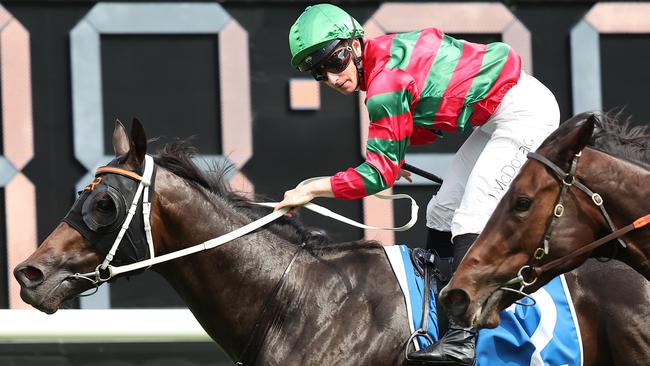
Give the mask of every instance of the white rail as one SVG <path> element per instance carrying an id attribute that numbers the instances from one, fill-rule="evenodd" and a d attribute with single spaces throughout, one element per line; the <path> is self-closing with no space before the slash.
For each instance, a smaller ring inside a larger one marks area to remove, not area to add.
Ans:
<path id="1" fill-rule="evenodd" d="M 111 309 L 109 310 L 59 310 L 56 314 L 48 315 L 36 310 L 0 310 L 0 342 L 41 343 L 64 342 L 77 342 L 81 343 L 96 342 L 190 342 L 211 341 L 210 337 L 204 331 L 188 309 Z"/>

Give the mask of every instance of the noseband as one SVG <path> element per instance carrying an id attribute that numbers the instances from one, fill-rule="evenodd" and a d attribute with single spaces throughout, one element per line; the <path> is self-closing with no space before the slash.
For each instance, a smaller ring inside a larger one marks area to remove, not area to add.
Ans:
<path id="1" fill-rule="evenodd" d="M 650 214 L 643 216 L 632 223 L 620 229 L 616 228 L 610 216 L 604 206 L 601 195 L 591 190 L 577 179 L 575 174 L 582 151 L 574 155 L 568 173 L 564 171 L 558 166 L 547 158 L 535 152 L 529 152 L 526 157 L 539 162 L 554 172 L 561 185 L 561 189 L 553 211 L 553 215 L 547 227 L 542 241 L 535 251 L 529 264 L 519 269 L 517 276 L 504 284 L 500 289 L 517 293 L 532 300 L 534 306 L 534 300 L 527 294 L 522 291 L 535 283 L 540 275 L 596 248 L 615 239 L 620 243 L 623 248 L 627 248 L 627 244 L 621 237 L 631 231 L 642 227 L 650 223 Z M 563 216 L 565 210 L 564 205 L 565 197 L 570 188 L 574 186 L 589 196 L 594 204 L 598 206 L 612 233 L 564 256 L 542 265 L 537 265 L 550 251 L 549 244 L 553 228 L 559 218 Z M 519 290 L 507 287 L 514 284 L 520 284 Z"/>

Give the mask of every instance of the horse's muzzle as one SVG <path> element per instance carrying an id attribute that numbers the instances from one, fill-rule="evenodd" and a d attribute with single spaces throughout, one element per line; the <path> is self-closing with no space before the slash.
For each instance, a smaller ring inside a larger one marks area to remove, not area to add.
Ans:
<path id="1" fill-rule="evenodd" d="M 468 321 L 466 317 L 470 302 L 470 296 L 465 290 L 458 288 L 450 288 L 447 286 L 440 292 L 439 299 L 441 304 L 456 321 L 463 325 L 467 325 Z"/>

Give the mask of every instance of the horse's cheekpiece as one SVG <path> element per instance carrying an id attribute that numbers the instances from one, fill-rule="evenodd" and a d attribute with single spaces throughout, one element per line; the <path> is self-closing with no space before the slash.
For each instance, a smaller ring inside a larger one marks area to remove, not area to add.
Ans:
<path id="1" fill-rule="evenodd" d="M 102 172 L 98 172 L 95 181 L 88 185 L 79 195 L 72 207 L 62 220 L 74 228 L 100 252 L 103 256 L 107 255 L 117 236 L 119 230 L 127 215 L 128 209 L 134 198 L 139 182 L 123 175 Z M 144 260 L 151 257 L 144 230 L 142 210 L 142 205 L 138 203 L 136 213 L 131 221 L 120 246 L 113 261 L 116 264 L 121 265 L 133 263 Z M 151 184 L 153 187 L 155 174 L 153 174 Z"/>

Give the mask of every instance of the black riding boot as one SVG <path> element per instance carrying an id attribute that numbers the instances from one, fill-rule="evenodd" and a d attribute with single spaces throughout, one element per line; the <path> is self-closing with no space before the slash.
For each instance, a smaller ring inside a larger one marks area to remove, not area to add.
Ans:
<path id="1" fill-rule="evenodd" d="M 453 250 L 451 238 L 451 232 L 447 231 L 442 231 L 430 228 L 428 228 L 426 244 L 427 249 L 435 251 L 437 255 L 443 258 L 449 257 L 453 257 Z"/>
<path id="2" fill-rule="evenodd" d="M 450 324 L 447 332 L 437 343 L 417 352 L 408 354 L 408 360 L 425 365 L 456 365 L 469 366 L 474 364 L 476 331 L 471 328 L 462 328 L 450 320 Z"/>
<path id="3" fill-rule="evenodd" d="M 459 265 L 461 261 L 477 238 L 479 234 L 462 234 L 453 238 L 453 248 L 454 264 L 453 271 L 455 272 Z"/>
<path id="4" fill-rule="evenodd" d="M 468 366 L 474 364 L 475 354 L 476 330 L 472 328 L 462 328 L 450 320 L 449 329 L 437 343 L 417 352 L 408 354 L 408 360 L 425 365 L 457 365 Z M 454 267 L 454 271 L 478 235 L 476 234 L 465 234 L 455 237 L 453 241 Z"/>
<path id="5" fill-rule="evenodd" d="M 453 272 L 453 248 L 451 238 L 451 232 L 428 228 L 426 244 L 427 249 L 433 251 L 437 257 L 441 259 L 440 262 L 436 262 L 436 268 L 438 273 L 435 276 L 435 288 L 434 293 L 437 295 L 448 283 Z M 446 331 L 449 325 L 447 316 L 445 315 L 444 310 L 441 306 L 439 301 L 436 301 L 438 318 L 438 328 L 440 332 Z"/>

